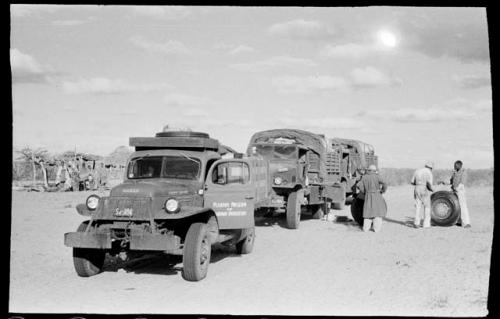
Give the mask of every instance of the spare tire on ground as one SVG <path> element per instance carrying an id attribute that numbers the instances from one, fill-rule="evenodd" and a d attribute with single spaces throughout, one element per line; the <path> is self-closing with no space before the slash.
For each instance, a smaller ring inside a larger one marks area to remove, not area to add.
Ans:
<path id="1" fill-rule="evenodd" d="M 431 221 L 434 225 L 441 226 L 452 226 L 456 224 L 460 216 L 460 207 L 457 195 L 451 191 L 437 191 L 431 195 Z"/>
<path id="2" fill-rule="evenodd" d="M 160 132 L 156 133 L 156 137 L 192 137 L 209 138 L 209 134 L 201 132 L 185 131 L 167 131 L 165 132 Z"/>

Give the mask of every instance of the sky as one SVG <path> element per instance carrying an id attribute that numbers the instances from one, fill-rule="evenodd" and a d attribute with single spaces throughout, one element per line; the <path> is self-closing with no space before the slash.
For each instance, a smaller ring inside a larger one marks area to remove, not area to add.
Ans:
<path id="1" fill-rule="evenodd" d="M 244 153 L 252 133 L 262 130 L 280 128 L 296 128 L 326 135 L 361 140 L 374 146 L 381 167 L 422 167 L 426 161 L 433 161 L 436 168 L 452 168 L 454 160 L 461 159 L 468 168 L 493 168 L 492 97 L 486 8 L 363 7 L 251 7 L 150 6 L 11 5 L 10 61 L 12 75 L 13 151 L 26 146 L 43 147 L 54 153 L 70 150 L 106 155 L 120 145 L 127 145 L 131 136 L 152 136 L 166 126 L 206 132 L 224 144 Z"/>

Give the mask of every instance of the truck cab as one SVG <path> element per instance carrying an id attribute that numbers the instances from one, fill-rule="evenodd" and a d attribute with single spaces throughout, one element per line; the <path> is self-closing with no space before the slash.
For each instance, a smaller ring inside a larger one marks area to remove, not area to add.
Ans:
<path id="1" fill-rule="evenodd" d="M 131 137 L 129 145 L 136 148 L 127 161 L 123 182 L 111 189 L 109 196 L 90 195 L 85 203 L 77 206 L 78 213 L 88 218 L 76 231 L 65 234 L 65 245 L 73 248 L 74 267 L 79 276 L 88 277 L 101 272 L 106 254 L 123 256 L 132 251 L 155 252 L 159 254 L 183 255 L 183 277 L 190 281 L 199 281 L 207 275 L 211 252 L 211 245 L 218 243 L 236 246 L 237 253 L 246 254 L 252 252 L 255 235 L 254 220 L 255 199 L 260 198 L 256 189 L 262 176 L 256 173 L 257 159 L 222 158 L 230 149 L 204 133 L 194 132 L 160 132 L 154 137 Z"/>

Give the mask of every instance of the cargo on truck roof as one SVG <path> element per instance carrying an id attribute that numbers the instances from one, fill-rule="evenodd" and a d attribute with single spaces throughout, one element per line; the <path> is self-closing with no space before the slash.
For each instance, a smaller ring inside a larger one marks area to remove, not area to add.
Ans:
<path id="1" fill-rule="evenodd" d="M 326 149 L 327 145 L 324 135 L 317 134 L 297 129 L 274 129 L 270 130 L 262 131 L 256 133 L 251 137 L 248 149 L 247 150 L 247 154 L 251 154 L 251 150 L 252 144 L 265 143 L 282 144 L 296 144 L 304 146 L 323 156 Z"/>
<path id="2" fill-rule="evenodd" d="M 180 149 L 203 150 L 211 150 L 221 154 L 222 155 L 229 153 L 237 154 L 235 153 L 239 153 L 232 148 L 222 144 L 216 139 L 210 137 L 209 134 L 201 132 L 185 131 L 162 131 L 164 132 L 159 132 L 153 137 L 130 137 L 129 141 L 129 145 L 135 148 L 136 151 L 160 149 Z"/>

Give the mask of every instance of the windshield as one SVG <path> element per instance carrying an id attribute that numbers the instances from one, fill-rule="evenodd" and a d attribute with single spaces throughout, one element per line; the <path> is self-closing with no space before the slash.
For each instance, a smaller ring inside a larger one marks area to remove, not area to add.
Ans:
<path id="1" fill-rule="evenodd" d="M 268 158 L 281 159 L 297 159 L 298 155 L 297 154 L 297 147 L 294 145 L 255 145 L 256 149 L 256 152 L 264 157 Z"/>
<path id="2" fill-rule="evenodd" d="M 189 157 L 189 158 L 182 156 L 149 156 L 145 157 L 141 157 L 131 160 L 128 166 L 127 175 L 129 179 L 162 178 L 187 179 L 192 180 L 199 178 L 201 163 L 198 159 Z"/>

